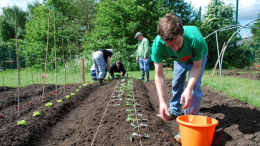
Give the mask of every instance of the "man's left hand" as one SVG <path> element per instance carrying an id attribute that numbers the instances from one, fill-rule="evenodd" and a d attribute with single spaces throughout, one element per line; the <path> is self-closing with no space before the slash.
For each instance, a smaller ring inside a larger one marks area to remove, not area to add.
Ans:
<path id="1" fill-rule="evenodd" d="M 184 109 L 186 109 L 191 106 L 192 99 L 191 92 L 186 90 L 182 93 L 181 97 L 180 102 L 181 105 L 185 99 L 185 104 L 183 108 Z"/>

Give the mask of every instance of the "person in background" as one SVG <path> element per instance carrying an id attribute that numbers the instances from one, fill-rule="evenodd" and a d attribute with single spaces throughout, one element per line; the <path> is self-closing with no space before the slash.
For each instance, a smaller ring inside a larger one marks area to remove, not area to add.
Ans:
<path id="1" fill-rule="evenodd" d="M 105 79 L 106 72 L 106 68 L 111 68 L 110 67 L 110 61 L 113 54 L 113 50 L 111 49 L 102 49 L 100 50 L 99 50 L 95 52 L 94 51 L 93 57 L 93 61 L 96 68 L 96 75 L 100 86 L 101 85 L 105 85 L 105 83 L 103 83 L 104 77 Z M 109 78 L 109 71 L 108 73 L 108 80 Z M 106 66 L 107 63 L 107 67 Z"/>
<path id="2" fill-rule="evenodd" d="M 94 81 L 98 81 L 98 79 L 96 75 L 96 68 L 94 64 L 93 64 L 90 70 L 91 72 L 92 80 Z M 105 69 L 105 73 L 106 72 L 104 77 L 104 79 L 107 73 L 107 69 Z M 106 64 L 106 66 L 107 66 L 107 65 Z"/>
<path id="3" fill-rule="evenodd" d="M 126 70 L 124 69 L 124 65 L 122 64 L 120 60 L 119 60 L 114 63 L 113 64 L 110 68 L 110 73 L 112 78 L 114 79 L 114 72 L 116 72 L 120 73 L 122 78 L 128 78 L 126 77 L 125 76 Z"/>
<path id="4" fill-rule="evenodd" d="M 157 33 L 160 35 L 157 35 L 153 43 L 152 50 L 152 60 L 154 61 L 155 69 L 155 81 L 158 95 L 159 99 L 159 110 L 160 114 L 157 116 L 166 121 L 175 120 L 177 116 L 181 113 L 182 104 L 185 103 L 183 107 L 185 115 L 198 115 L 199 113 L 202 95 L 203 95 L 200 86 L 207 59 L 208 52 L 208 48 L 207 44 L 200 31 L 197 26 L 183 26 L 181 20 L 176 16 L 168 13 L 165 17 L 161 18 L 157 27 Z M 170 102 L 169 110 L 164 99 L 165 85 L 163 71 L 163 59 L 164 55 L 171 57 L 174 61 L 174 77 L 172 81 L 172 98 Z M 186 75 L 187 71 L 189 71 L 189 77 L 187 85 L 184 91 Z M 173 138 L 181 144 L 181 137 L 179 133 Z"/>
<path id="5" fill-rule="evenodd" d="M 150 45 L 148 39 L 144 38 L 140 32 L 137 32 L 134 38 L 137 38 L 139 40 L 138 44 L 138 48 L 136 52 L 136 61 L 139 61 L 139 63 L 141 71 L 141 78 L 138 80 L 144 80 L 144 77 L 146 73 L 146 78 L 145 83 L 148 83 L 149 81 L 149 64 L 151 52 L 150 49 Z"/>

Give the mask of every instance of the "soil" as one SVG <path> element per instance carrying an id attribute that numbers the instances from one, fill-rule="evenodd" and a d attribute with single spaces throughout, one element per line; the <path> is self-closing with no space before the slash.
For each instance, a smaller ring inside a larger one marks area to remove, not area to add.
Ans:
<path id="1" fill-rule="evenodd" d="M 260 69 L 250 68 L 252 69 L 245 69 L 247 70 L 241 69 L 223 69 L 222 72 L 222 76 L 229 76 L 241 78 L 246 78 L 252 80 L 260 80 Z M 215 75 L 219 75 L 219 71 L 217 71 L 216 70 Z M 256 73 L 251 73 L 254 72 Z"/>
<path id="2" fill-rule="evenodd" d="M 174 135 L 178 133 L 178 123 L 175 121 L 166 122 L 161 120 L 157 117 L 159 106 L 157 93 L 154 81 L 150 81 L 149 84 L 145 84 L 141 81 L 133 80 L 133 90 L 126 87 L 122 95 L 122 101 L 116 100 L 121 93 L 119 90 L 123 83 L 128 84 L 128 80 L 123 81 L 116 79 L 103 86 L 99 86 L 96 82 L 80 88 L 78 84 L 74 85 L 68 85 L 64 90 L 64 86 L 58 86 L 58 92 L 53 92 L 55 89 L 55 85 L 45 85 L 45 91 L 44 100 L 39 100 L 42 96 L 42 85 L 32 85 L 20 88 L 20 106 L 18 117 L 17 98 L 17 88 L 12 88 L 0 87 L 0 111 L 3 115 L 0 119 L 0 145 L 57 145 L 61 146 L 74 145 L 90 145 L 97 146 L 101 145 L 118 146 L 126 146 L 130 145 L 135 146 L 146 146 L 150 145 L 155 146 L 163 145 L 168 146 L 180 146 L 180 144 L 173 139 Z M 257 107 L 250 105 L 235 98 L 231 98 L 220 93 L 209 87 L 201 87 L 204 94 L 201 103 L 200 115 L 207 116 L 218 120 L 219 124 L 216 128 L 212 144 L 213 146 L 232 145 L 260 145 L 260 111 Z M 140 120 L 134 121 L 134 125 L 145 124 L 148 126 L 140 127 L 135 129 L 131 126 L 129 121 L 125 121 L 130 113 L 125 109 L 137 109 L 131 112 Z M 171 96 L 171 79 L 166 79 L 166 83 L 165 100 L 169 103 Z M 126 102 L 127 94 L 134 95 L 136 101 L 127 101 L 131 104 L 137 103 L 140 105 L 132 106 L 125 106 Z M 27 126 L 17 126 L 17 120 L 27 120 Z M 129 137 L 135 132 L 142 135 L 142 137 L 133 137 L 132 142 Z M 35 117 L 32 116 L 34 111 L 40 111 L 42 115 Z M 53 102 L 53 107 L 47 107 L 44 105 L 49 102 Z M 73 93 L 77 94 L 68 99 L 64 96 Z M 58 104 L 56 99 L 61 99 L 64 101 Z M 80 89 L 80 92 L 75 92 L 76 89 Z M 31 100 L 32 104 L 28 104 Z M 119 104 L 122 106 L 114 106 Z"/>

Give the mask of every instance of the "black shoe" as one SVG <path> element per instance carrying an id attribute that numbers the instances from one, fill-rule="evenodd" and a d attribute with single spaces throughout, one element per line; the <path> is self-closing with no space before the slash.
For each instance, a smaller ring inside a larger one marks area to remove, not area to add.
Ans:
<path id="1" fill-rule="evenodd" d="M 99 85 L 106 85 L 106 83 L 103 83 L 103 79 L 98 79 L 99 83 Z"/>

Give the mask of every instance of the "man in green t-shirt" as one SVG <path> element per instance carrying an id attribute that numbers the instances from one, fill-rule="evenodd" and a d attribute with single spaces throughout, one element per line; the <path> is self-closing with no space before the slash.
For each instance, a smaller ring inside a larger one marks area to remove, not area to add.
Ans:
<path id="1" fill-rule="evenodd" d="M 135 36 L 135 39 L 136 37 L 139 41 L 138 44 L 138 48 L 136 52 L 136 61 L 139 61 L 139 63 L 141 71 L 141 78 L 138 80 L 143 80 L 144 78 L 144 71 L 146 74 L 146 79 L 145 83 L 148 83 L 149 81 L 149 64 L 151 51 L 150 50 L 150 45 L 148 39 L 144 38 L 140 32 L 137 32 Z"/>
<path id="2" fill-rule="evenodd" d="M 202 96 L 202 92 L 200 87 L 201 83 L 201 79 L 204 71 L 205 65 L 207 60 L 208 48 L 207 44 L 200 31 L 196 26 L 183 26 L 181 20 L 176 16 L 168 13 L 165 17 L 161 18 L 157 27 L 157 33 L 160 35 L 157 35 L 153 43 L 152 50 L 152 60 L 154 61 L 155 69 L 155 80 L 157 91 L 159 98 L 160 109 L 159 110 L 160 114 L 158 116 L 165 121 L 174 120 L 181 112 L 182 103 L 185 103 L 183 107 L 185 115 L 198 115 L 199 113 L 201 100 Z M 172 81 L 172 100 L 171 98 L 170 103 L 169 110 L 166 104 L 164 98 L 165 85 L 163 71 L 163 59 L 164 55 L 171 57 L 174 61 L 174 78 Z M 187 71 L 189 71 L 189 77 L 187 85 L 184 91 L 186 75 Z M 180 133 L 174 137 L 176 141 L 181 142 Z"/>

